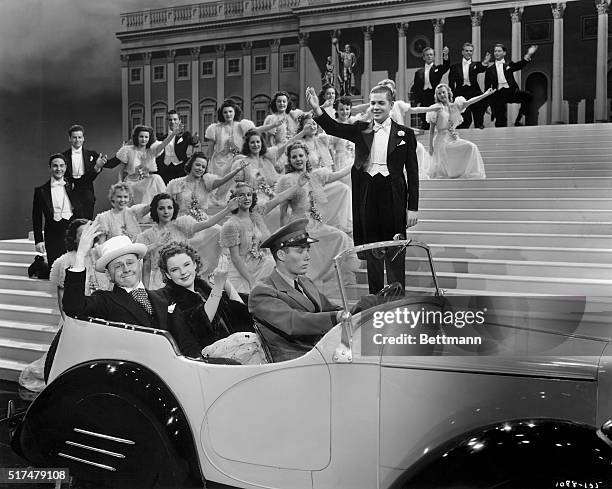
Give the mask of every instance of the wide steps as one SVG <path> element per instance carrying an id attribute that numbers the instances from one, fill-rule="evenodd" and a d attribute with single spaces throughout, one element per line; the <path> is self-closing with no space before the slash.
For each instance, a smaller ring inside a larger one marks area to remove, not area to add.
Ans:
<path id="1" fill-rule="evenodd" d="M 53 324 L 45 323 L 35 323 L 31 321 L 23 321 L 4 319 L 0 319 L 0 338 L 4 338 L 49 344 L 59 329 L 58 323 Z"/>
<path id="2" fill-rule="evenodd" d="M 540 176 L 510 176 L 506 175 L 501 177 L 482 179 L 467 179 L 463 180 L 451 179 L 428 179 L 420 181 L 420 188 L 423 192 L 429 189 L 436 189 L 453 190 L 459 188 L 467 190 L 468 189 L 514 188 L 518 187 L 529 188 L 565 188 L 569 187 L 580 188 L 606 188 L 612 190 L 612 176 L 601 177 L 577 175 L 571 176 L 550 175 Z"/>
<path id="3" fill-rule="evenodd" d="M 500 220 L 478 219 L 469 220 L 465 219 L 441 219 L 433 220 L 420 218 L 418 225 L 414 228 L 414 232 L 447 231 L 462 231 L 467 229 L 475 233 L 481 233 L 493 230 L 498 230 L 510 233 L 542 233 L 566 235 L 606 235 L 612 231 L 612 222 L 553 221 Z M 612 233 L 608 237 L 612 238 Z"/>
<path id="4" fill-rule="evenodd" d="M 606 215 L 612 212 L 612 198 L 558 198 L 553 201 L 549 198 L 518 198 L 469 197 L 461 198 L 460 196 L 448 198 L 437 198 L 433 196 L 431 190 L 426 190 L 419 199 L 419 215 L 423 216 L 424 211 L 438 210 L 462 212 L 475 212 L 476 214 L 487 211 L 492 211 L 506 213 L 519 212 L 527 216 L 534 212 L 555 213 L 565 216 L 566 212 L 573 215 L 578 214 L 584 215 L 587 221 L 591 216 Z M 597 217 L 596 221 L 603 220 Z M 469 217 L 475 217 L 471 213 Z"/>
<path id="5" fill-rule="evenodd" d="M 419 213 L 419 220 L 465 220 L 467 215 L 472 220 L 501 221 L 526 221 L 559 222 L 608 223 L 612 224 L 612 210 L 588 209 L 539 209 L 527 208 L 523 209 L 503 208 L 488 208 L 484 206 L 480 208 L 458 208 L 451 207 L 436 209 L 431 209 L 421 206 Z"/>
<path id="6" fill-rule="evenodd" d="M 25 361 L 19 361 L 0 358 L 0 379 L 14 382 L 18 381 L 21 371 L 26 367 L 29 362 Z"/>
<path id="7" fill-rule="evenodd" d="M 539 177 L 543 178 L 556 177 L 573 177 L 578 176 L 596 178 L 612 176 L 612 168 L 607 170 L 585 170 L 579 169 L 541 170 L 535 169 L 515 170 L 511 169 L 498 171 L 485 165 L 485 170 L 488 178 L 503 178 L 507 177 L 520 178 L 534 178 Z"/>
<path id="8" fill-rule="evenodd" d="M 58 307 L 57 296 L 56 292 L 14 289 L 0 289 L 0 303 L 19 305 L 43 307 L 48 308 Z"/>
<path id="9" fill-rule="evenodd" d="M 7 320 L 13 320 L 21 322 L 32 321 L 36 323 L 53 324 L 58 324 L 61 316 L 57 307 L 43 307 L 8 304 L 0 304 L 0 318 Z"/>
<path id="10" fill-rule="evenodd" d="M 49 345 L 36 342 L 17 340 L 5 338 L 0 338 L 0 358 L 19 362 L 30 363 L 41 357 L 48 349 Z"/>

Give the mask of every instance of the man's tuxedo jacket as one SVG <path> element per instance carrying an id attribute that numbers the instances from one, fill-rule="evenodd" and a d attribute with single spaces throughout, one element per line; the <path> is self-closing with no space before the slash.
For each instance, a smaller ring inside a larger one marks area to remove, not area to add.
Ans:
<path id="1" fill-rule="evenodd" d="M 177 157 L 180 161 L 184 163 L 187 159 L 187 150 L 189 146 L 193 145 L 193 136 L 188 132 L 186 131 L 174 137 L 174 150 Z M 165 152 L 165 148 L 160 155 L 156 159 L 157 164 L 158 168 L 164 164 Z M 165 134 L 162 140 L 163 140 L 168 136 Z"/>
<path id="2" fill-rule="evenodd" d="M 430 84 L 434 90 L 441 80 L 443 75 L 450 69 L 450 63 L 449 59 L 445 59 L 441 65 L 433 65 L 430 70 L 429 73 Z M 412 89 L 417 102 L 422 102 L 425 80 L 425 68 L 423 67 L 415 71 L 414 81 Z"/>
<path id="3" fill-rule="evenodd" d="M 449 85 L 452 92 L 456 95 L 458 91 L 464 85 L 463 70 L 463 58 L 462 61 L 451 66 L 449 73 Z M 480 62 L 476 62 L 472 61 L 469 66 L 468 71 L 469 82 L 472 88 L 472 92 L 477 95 L 482 94 L 482 91 L 479 84 L 478 85 L 477 75 L 486 71 L 487 67 Z"/>
<path id="4" fill-rule="evenodd" d="M 513 73 L 522 69 L 530 62 L 527 60 L 523 59 L 516 62 L 511 61 L 504 64 L 504 75 L 508 84 L 511 89 L 519 89 Z M 496 65 L 494 62 L 492 65 L 487 68 L 485 76 L 485 89 L 491 88 L 496 89 L 498 88 L 498 79 Z"/>
<path id="5" fill-rule="evenodd" d="M 65 178 L 66 180 L 74 183 L 74 187 L 77 191 L 81 189 L 85 189 L 93 191 L 93 182 L 99 174 L 95 169 L 95 165 L 99 155 L 96 151 L 85 149 L 87 148 L 82 148 L 82 152 L 84 168 L 84 174 L 78 179 L 73 178 L 72 157 L 72 149 L 70 148 L 63 153 L 66 160 L 66 167 Z"/>
<path id="6" fill-rule="evenodd" d="M 49 179 L 45 184 L 35 188 L 34 193 L 32 211 L 32 221 L 35 243 L 43 242 L 43 219 L 44 217 L 45 227 L 53 220 L 54 212 L 51 191 L 51 184 Z M 73 207 L 72 212 L 74 218 L 81 217 L 81 207 L 80 202 L 74 191 L 73 186 L 70 182 L 65 179 L 66 183 L 65 188 L 68 197 Z"/>
<path id="7" fill-rule="evenodd" d="M 405 234 L 406 228 L 406 210 L 418 211 L 419 187 L 418 164 L 416 154 L 416 139 L 413 131 L 409 128 L 392 121 L 389 136 L 386 161 L 391 181 L 393 196 L 394 227 L 397 233 Z M 359 191 L 362 187 L 362 180 L 365 176 L 370 165 L 370 154 L 374 136 L 371 123 L 363 122 L 357 122 L 353 124 L 343 124 L 332 119 L 324 110 L 321 116 L 315 117 L 316 121 L 326 133 L 353 142 L 355 146 L 355 159 L 351 173 L 353 222 L 353 237 L 355 245 L 371 242 L 371 237 L 367 234 L 368 224 L 365 220 L 365 209 L 368 204 L 367 195 L 359 195 Z M 404 169 L 407 177 L 407 182 L 404 176 Z"/>

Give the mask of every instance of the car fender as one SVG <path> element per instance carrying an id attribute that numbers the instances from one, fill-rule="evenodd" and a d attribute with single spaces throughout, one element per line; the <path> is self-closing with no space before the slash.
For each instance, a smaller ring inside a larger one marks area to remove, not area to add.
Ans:
<path id="1" fill-rule="evenodd" d="M 123 419 L 124 411 L 112 413 L 105 419 L 104 406 L 111 410 L 113 405 L 124 406 L 142 412 L 156 429 L 164 443 L 170 445 L 184 469 L 188 470 L 191 478 L 203 481 L 202 475 L 193 434 L 181 404 L 171 390 L 157 374 L 140 364 L 116 360 L 96 360 L 77 365 L 65 371 L 43 390 L 31 405 L 14 434 L 12 444 L 14 450 L 35 465 L 54 466 L 66 466 L 67 458 L 61 458 L 58 453 L 69 453 L 68 439 L 81 436 L 93 442 L 109 436 L 122 438 L 122 432 L 130 428 Z M 108 426 L 100 426 L 95 417 L 107 420 Z M 99 434 L 87 438 L 83 433 L 89 431 Z M 91 458 L 95 458 L 97 452 L 92 452 Z M 78 422 L 87 426 L 77 426 Z"/>
<path id="2" fill-rule="evenodd" d="M 463 434 L 426 453 L 423 457 L 401 475 L 389 486 L 393 489 L 490 488 L 555 487 L 555 483 L 571 480 L 603 486 L 604 481 L 612 480 L 612 448 L 597 436 L 595 427 L 564 420 L 546 419 L 516 420 L 497 423 Z"/>

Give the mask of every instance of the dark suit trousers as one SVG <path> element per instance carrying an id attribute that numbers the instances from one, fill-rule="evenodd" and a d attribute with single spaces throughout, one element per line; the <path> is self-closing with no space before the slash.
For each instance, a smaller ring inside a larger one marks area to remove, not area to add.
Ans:
<path id="1" fill-rule="evenodd" d="M 59 221 L 51 220 L 45 223 L 44 235 L 44 239 L 47 256 L 47 261 L 50 268 L 54 261 L 60 256 L 66 252 L 65 243 L 65 234 L 70 220 L 63 219 Z"/>
<path id="2" fill-rule="evenodd" d="M 177 165 L 169 164 L 171 165 L 166 165 L 162 162 L 158 164 L 158 173 L 163 179 L 165 184 L 167 184 L 173 179 L 182 177 L 186 176 L 183 162 Z"/>
<path id="3" fill-rule="evenodd" d="M 73 192 L 81 206 L 81 217 L 85 218 L 89 220 L 93 220 L 94 216 L 95 194 L 92 185 L 86 186 L 81 185 L 78 183 L 78 179 L 75 179 L 74 189 Z"/>
<path id="4" fill-rule="evenodd" d="M 426 107 L 433 105 L 435 102 L 435 89 L 429 89 L 423 90 L 422 94 L 417 102 L 421 104 L 421 106 Z M 428 129 L 430 125 L 426 121 L 426 114 L 418 114 L 419 119 L 421 122 L 421 128 Z"/>
<path id="5" fill-rule="evenodd" d="M 507 88 L 503 88 L 495 93 L 492 97 L 491 105 L 495 115 L 495 127 L 507 127 L 507 103 L 520 103 L 521 105 L 516 121 L 518 122 L 523 115 L 527 116 L 530 104 L 533 97 L 530 92 L 523 91 L 518 89 L 518 86 Z"/>
<path id="6" fill-rule="evenodd" d="M 484 114 L 486 109 L 487 104 L 484 100 L 470 106 L 461 114 L 464 120 L 463 123 L 458 126 L 458 128 L 469 128 L 473 119 L 474 127 L 482 127 L 483 125 Z M 477 87 L 464 85 L 457 89 L 456 93 L 453 94 L 455 98 L 459 96 L 469 99 L 482 94 L 481 90 Z"/>
<path id="7" fill-rule="evenodd" d="M 406 231 L 394 228 L 394 211 L 398 205 L 394 205 L 391 178 L 377 174 L 373 177 L 368 174 L 364 173 L 359 194 L 367 198 L 364 215 L 364 221 L 367 241 L 372 242 L 392 240 L 395 234 Z M 395 260 L 391 261 L 389 256 L 376 256 L 368 251 L 366 255 L 369 289 L 370 293 L 375 294 L 384 287 L 384 271 L 386 266 L 387 274 L 387 283 L 400 282 L 405 288 L 405 252 L 398 256 Z M 401 211 L 406 212 L 403 205 Z"/>

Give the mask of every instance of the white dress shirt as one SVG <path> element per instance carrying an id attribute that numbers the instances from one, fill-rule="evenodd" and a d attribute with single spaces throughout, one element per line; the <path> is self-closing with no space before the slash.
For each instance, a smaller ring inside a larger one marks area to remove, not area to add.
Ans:
<path id="1" fill-rule="evenodd" d="M 430 81 L 429 75 L 430 71 L 433 66 L 433 63 L 429 64 L 426 64 L 424 70 L 424 90 L 433 88 Z"/>
<path id="2" fill-rule="evenodd" d="M 495 61 L 496 69 L 498 80 L 498 85 L 497 90 L 504 88 L 509 88 L 509 85 L 505 76 L 504 71 L 505 64 L 505 60 L 501 59 L 503 60 L 497 60 Z"/>
<path id="3" fill-rule="evenodd" d="M 84 164 L 83 160 L 82 147 L 77 149 L 71 147 L 72 174 L 73 178 L 78 179 L 84 174 Z"/>
<path id="4" fill-rule="evenodd" d="M 59 221 L 63 219 L 70 219 L 72 215 L 72 206 L 66 192 L 64 179 L 58 180 L 51 179 L 51 192 L 53 208 L 53 218 L 55 221 Z"/>
<path id="5" fill-rule="evenodd" d="M 389 117 L 381 124 L 374 122 L 374 137 L 370 153 L 370 161 L 371 163 L 368 172 L 372 177 L 378 173 L 379 173 L 383 176 L 388 176 L 389 174 L 387 163 L 387 151 L 391 126 L 391 118 Z"/>
<path id="6" fill-rule="evenodd" d="M 180 164 L 181 162 L 176 155 L 174 144 L 175 146 L 176 137 L 174 137 L 165 147 L 164 163 L 167 167 L 171 164 L 176 166 Z"/>
<path id="7" fill-rule="evenodd" d="M 134 287 L 124 287 L 118 286 L 123 289 L 129 294 L 131 294 L 132 291 L 140 288 L 146 290 L 146 289 L 142 281 L 141 281 Z"/>
<path id="8" fill-rule="evenodd" d="M 470 80 L 469 79 L 469 69 L 471 62 L 470 60 L 466 60 L 465 58 L 462 59 L 463 77 L 463 85 L 466 86 L 471 86 Z"/>

